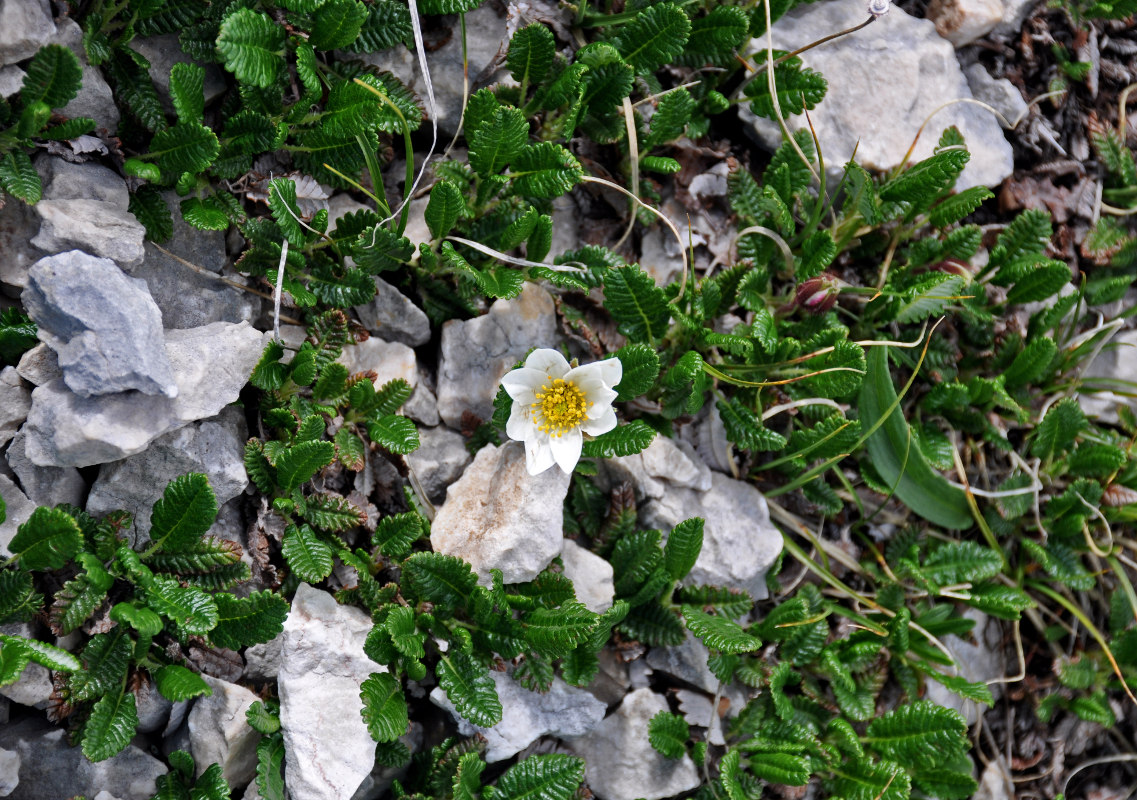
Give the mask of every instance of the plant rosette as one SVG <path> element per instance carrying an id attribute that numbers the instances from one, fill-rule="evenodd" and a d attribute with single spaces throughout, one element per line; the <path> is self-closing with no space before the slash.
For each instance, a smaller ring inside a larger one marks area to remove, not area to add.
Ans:
<path id="1" fill-rule="evenodd" d="M 512 370 L 502 378 L 501 384 L 514 402 L 506 428 L 508 437 L 525 443 L 527 469 L 530 475 L 537 475 L 556 464 L 566 473 L 572 473 L 581 455 L 584 435 L 596 436 L 615 429 L 617 421 L 611 402 L 618 396 L 612 387 L 621 382 L 623 369 L 619 358 L 613 358 L 581 366 L 573 366 L 555 349 L 535 349 L 527 358 L 523 367 Z"/>

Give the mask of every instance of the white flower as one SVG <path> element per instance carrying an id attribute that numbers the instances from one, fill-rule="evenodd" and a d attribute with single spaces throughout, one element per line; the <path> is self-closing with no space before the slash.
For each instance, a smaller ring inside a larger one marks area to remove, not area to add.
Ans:
<path id="1" fill-rule="evenodd" d="M 525 443 L 527 470 L 532 475 L 537 475 L 557 463 L 566 474 L 572 472 L 582 452 L 583 434 L 598 435 L 613 429 L 617 423 L 611 404 L 618 394 L 611 388 L 622 380 L 622 365 L 617 357 L 573 368 L 558 351 L 550 349 L 536 349 L 528 356 L 523 367 L 513 370 L 503 377 L 501 383 L 514 402 L 506 430 L 510 438 Z"/>

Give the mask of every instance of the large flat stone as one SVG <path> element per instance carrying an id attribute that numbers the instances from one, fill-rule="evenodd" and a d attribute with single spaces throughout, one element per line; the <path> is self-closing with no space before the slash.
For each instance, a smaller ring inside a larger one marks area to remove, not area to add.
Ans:
<path id="1" fill-rule="evenodd" d="M 524 447 L 520 442 L 510 442 L 501 447 L 488 445 L 479 451 L 460 479 L 449 487 L 446 499 L 431 525 L 431 544 L 435 551 L 459 557 L 469 562 L 482 581 L 488 581 L 491 569 L 501 569 L 507 584 L 532 580 L 561 552 L 563 544 L 563 503 L 568 491 L 569 475 L 558 469 L 549 469 L 536 476 L 528 475 Z"/>
<path id="2" fill-rule="evenodd" d="M 61 379 L 54 380 L 33 390 L 31 410 L 25 427 L 27 456 L 33 463 L 43 466 L 87 466 L 119 460 L 143 451 L 155 438 L 193 421 L 217 415 L 226 404 L 236 401 L 265 346 L 266 336 L 245 323 L 233 324 L 216 322 L 196 329 L 165 331 L 166 350 L 173 368 L 178 397 L 170 398 L 131 392 L 83 398 L 68 390 Z"/>
<path id="3" fill-rule="evenodd" d="M 856 150 L 856 161 L 869 170 L 889 170 L 900 164 L 922 124 L 931 117 L 909 160 L 918 161 L 931 155 L 943 128 L 958 126 L 972 155 L 956 186 L 959 190 L 977 185 L 996 186 L 1013 171 L 1013 153 L 993 115 L 970 103 L 957 103 L 937 111 L 950 100 L 973 97 L 950 43 L 939 36 L 931 20 L 914 18 L 896 6 L 865 29 L 803 53 L 804 65 L 821 73 L 829 83 L 825 98 L 809 115 L 826 163 L 839 172 Z M 839 31 L 860 24 L 866 19 L 864 4 L 842 0 L 830 0 L 799 6 L 773 25 L 773 48 L 789 51 L 813 42 L 821 32 Z M 752 125 L 765 147 L 776 147 L 782 139 L 776 120 L 756 119 L 744 105 L 739 114 Z M 804 114 L 786 118 L 791 131 L 810 129 Z M 767 40 L 764 36 L 750 42 L 750 52 L 766 49 Z"/>

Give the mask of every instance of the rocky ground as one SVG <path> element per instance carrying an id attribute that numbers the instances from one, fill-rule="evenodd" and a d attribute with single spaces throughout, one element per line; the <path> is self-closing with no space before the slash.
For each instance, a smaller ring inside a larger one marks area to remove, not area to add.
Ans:
<path id="1" fill-rule="evenodd" d="M 98 514 L 121 508 L 135 514 L 134 536 L 146 541 L 150 508 L 168 481 L 189 471 L 207 474 L 223 510 L 210 534 L 240 544 L 255 573 L 247 592 L 272 583 L 258 555 L 272 531 L 245 475 L 243 449 L 250 432 L 248 376 L 272 334 L 270 287 L 249 283 L 232 265 L 244 242 L 177 223 L 173 239 L 159 248 L 129 211 L 127 182 L 99 160 L 113 147 L 118 115 L 99 69 L 84 67 L 83 91 L 62 113 L 97 119 L 98 135 L 47 147 L 35 156 L 45 195 L 33 208 L 11 199 L 0 210 L 0 308 L 21 301 L 38 326 L 40 343 L 0 374 L 0 493 L 7 506 L 0 552 L 36 506 L 68 503 Z M 1024 0 L 937 0 L 902 4 L 865 30 L 817 49 L 809 63 L 830 80 L 829 99 L 811 116 L 832 178 L 854 153 L 865 167 L 886 171 L 902 161 L 917 129 L 933 111 L 934 130 L 958 124 L 973 154 L 960 184 L 998 187 L 1002 211 L 1038 206 L 1053 212 L 1069 257 L 1077 259 L 1101 181 L 1086 143 L 1087 118 L 1115 124 L 1118 92 L 1137 77 L 1137 41 L 1131 28 L 1110 23 L 1076 35 L 1063 15 Z M 49 671 L 33 663 L 16 684 L 0 688 L 0 797 L 38 799 L 87 794 L 95 800 L 146 800 L 167 768 L 163 755 L 184 748 L 201 764 L 219 762 L 229 783 L 252 800 L 256 740 L 243 712 L 265 691 L 279 693 L 292 798 L 326 797 L 328 775 L 339 788 L 357 784 L 356 798 L 376 798 L 389 788 L 392 772 L 373 767 L 374 745 L 357 713 L 360 684 L 375 668 L 361 647 L 371 622 L 361 610 L 336 604 L 329 592 L 300 585 L 282 635 L 243 653 L 189 648 L 188 657 L 208 678 L 213 696 L 172 705 L 153 690 L 139 698 L 140 735 L 133 746 L 109 761 L 92 765 L 50 720 L 53 686 Z M 342 356 L 349 369 L 407 380 L 416 390 L 403 411 L 418 423 L 422 445 L 407 460 L 437 511 L 431 541 L 436 550 L 459 555 L 478 568 L 501 567 L 507 583 L 530 579 L 559 554 L 587 607 L 600 612 L 613 602 L 611 565 L 562 536 L 562 509 L 569 478 L 556 469 L 530 479 L 517 444 L 468 454 L 469 421 L 489 417 L 500 376 L 532 347 L 552 347 L 577 334 L 557 327 L 553 295 L 535 285 L 477 318 L 432 329 L 424 312 L 380 278 L 377 300 L 355 312 L 372 337 Z M 684 713 L 715 731 L 711 703 L 718 687 L 702 645 L 691 637 L 683 646 L 636 653 L 606 651 L 600 676 L 586 691 L 559 682 L 543 696 L 522 689 L 504 673 L 494 673 L 505 714 L 499 727 L 480 731 L 456 716 L 438 687 L 418 699 L 438 707 L 409 735 L 414 744 L 436 743 L 445 730 L 486 736 L 488 762 L 561 747 L 586 758 L 591 791 L 605 800 L 677 796 L 701 781 L 691 760 L 665 761 L 646 741 L 647 722 L 673 693 Z M 665 528 L 693 515 L 705 517 L 707 538 L 695 579 L 765 594 L 764 575 L 782 545 L 759 490 L 730 476 L 721 431 L 703 419 L 638 455 L 609 461 L 600 476 L 610 486 L 631 482 L 648 526 Z M 715 122 L 709 145 L 684 144 L 681 179 L 662 209 L 689 233 L 701 270 L 729 263 L 732 229 L 724 203 L 727 158 L 757 164 L 778 133 L 744 111 L 736 121 Z M 0 0 L 0 96 L 19 90 L 22 64 L 44 43 L 63 43 L 86 62 L 78 26 L 41 0 Z M 602 196 L 579 189 L 560 209 L 553 252 L 584 243 L 612 244 L 621 226 Z M 864 20 L 864 7 L 853 0 L 829 0 L 800 8 L 773 27 L 773 47 L 787 50 Z M 428 31 L 443 138 L 454 134 L 462 103 L 460 43 L 448 23 Z M 490 81 L 513 15 L 489 2 L 467 16 L 471 80 Z M 1053 80 L 1055 41 L 1094 65 L 1093 79 L 1073 87 L 1064 99 L 1027 104 Z M 675 243 L 655 229 L 637 238 L 638 257 L 661 283 L 672 279 L 681 264 Z M 994 679 L 1011 671 L 998 636 L 958 650 L 972 680 Z M 364 501 L 382 508 L 398 478 L 380 460 L 355 483 Z M 136 41 L 160 87 L 179 51 L 167 36 Z M 984 771 L 980 797 L 1015 797 L 1004 761 Z M 382 63 L 417 89 L 413 57 L 401 54 Z M 334 219 L 360 205 L 342 192 L 322 200 Z M 1116 358 L 1096 367 L 1118 377 L 1133 372 L 1132 362 Z M 1092 756 L 1069 730 L 1062 757 Z M 1054 731 L 995 732 L 1003 739 L 1058 736 Z M 958 98 L 982 99 L 1015 128 L 975 104 L 944 105 Z M 914 158 L 931 152 L 934 134 L 917 142 Z M 284 322 L 284 341 L 301 340 L 304 331 Z M 492 541 L 467 534 L 481 527 L 499 532 Z M 222 84 L 207 71 L 206 99 Z M 960 703 L 947 692 L 937 702 Z"/>

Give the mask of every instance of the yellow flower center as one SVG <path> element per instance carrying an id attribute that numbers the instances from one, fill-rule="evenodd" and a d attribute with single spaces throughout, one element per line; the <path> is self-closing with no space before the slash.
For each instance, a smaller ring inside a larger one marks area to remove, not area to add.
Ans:
<path id="1" fill-rule="evenodd" d="M 587 408 L 593 404 L 587 401 L 582 391 L 570 380 L 553 379 L 549 376 L 551 383 L 542 386 L 540 391 L 535 394 L 536 401 L 531 407 L 537 422 L 539 430 L 549 433 L 552 437 L 558 437 L 567 431 L 576 428 L 585 417 Z"/>

